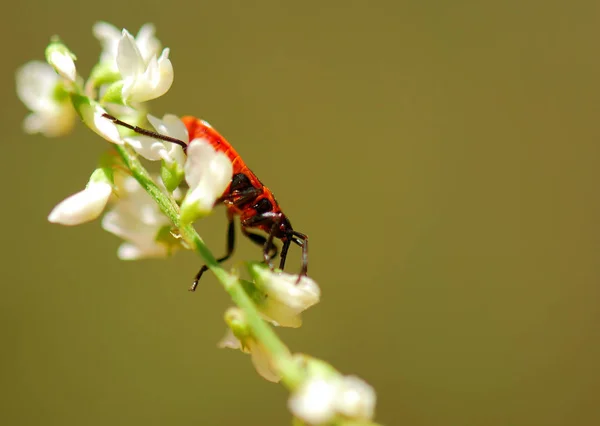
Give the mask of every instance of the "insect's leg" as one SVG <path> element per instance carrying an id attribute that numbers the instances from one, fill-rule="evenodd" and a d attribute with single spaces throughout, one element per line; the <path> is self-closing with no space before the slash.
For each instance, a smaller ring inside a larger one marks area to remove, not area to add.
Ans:
<path id="1" fill-rule="evenodd" d="M 274 236 L 281 223 L 285 216 L 282 213 L 267 212 L 259 214 L 242 221 L 242 227 L 251 227 L 259 225 L 271 225 L 271 228 L 263 249 L 264 260 L 272 270 L 273 266 L 271 260 L 272 258 L 269 256 L 270 248 L 273 244 Z"/>
<path id="2" fill-rule="evenodd" d="M 299 232 L 295 231 L 293 233 L 293 242 L 302 247 L 302 265 L 300 273 L 298 277 L 297 283 L 299 282 L 301 277 L 307 275 L 308 263 L 308 236 Z"/>
<path id="3" fill-rule="evenodd" d="M 242 226 L 242 233 L 247 237 L 254 243 L 264 248 L 268 239 L 262 235 L 249 232 Z M 278 253 L 278 249 L 276 245 L 272 243 L 270 249 L 269 257 L 269 261 L 275 258 Z"/>
<path id="4" fill-rule="evenodd" d="M 242 221 L 242 226 L 247 227 L 255 227 L 259 225 L 272 225 L 275 221 L 280 220 L 284 217 L 281 213 L 268 212 L 264 212 L 251 217 Z"/>
<path id="5" fill-rule="evenodd" d="M 243 206 L 245 204 L 254 199 L 261 194 L 260 190 L 254 187 L 250 187 L 245 189 L 232 191 L 231 193 L 223 196 L 218 200 L 216 204 L 223 202 L 230 202 L 239 207 Z"/>
<path id="6" fill-rule="evenodd" d="M 228 259 L 232 254 L 234 250 L 235 246 L 235 228 L 234 224 L 233 215 L 228 213 L 228 217 L 229 221 L 227 235 L 227 250 L 225 255 L 217 259 L 217 262 L 222 262 Z M 204 272 L 209 269 L 205 264 L 202 267 L 196 275 L 192 285 L 189 290 L 194 292 Z"/>
<path id="7" fill-rule="evenodd" d="M 280 262 L 279 269 L 283 270 L 285 266 L 286 259 L 288 250 L 290 246 L 292 240 L 288 239 L 286 239 L 283 244 L 280 258 L 281 258 Z"/>
<path id="8" fill-rule="evenodd" d="M 269 265 L 270 268 L 273 269 L 273 266 L 271 260 L 268 256 L 268 249 L 273 243 L 274 236 L 280 226 L 283 219 L 284 219 L 284 215 L 281 213 L 279 213 L 273 222 L 271 229 L 269 233 L 267 241 L 264 247 L 264 252 L 263 252 L 265 260 Z"/>

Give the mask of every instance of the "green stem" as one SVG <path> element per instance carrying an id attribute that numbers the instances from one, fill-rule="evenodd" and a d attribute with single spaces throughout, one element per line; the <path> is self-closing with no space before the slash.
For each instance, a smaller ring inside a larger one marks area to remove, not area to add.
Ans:
<path id="1" fill-rule="evenodd" d="M 130 151 L 127 147 L 116 145 L 116 148 L 126 167 L 131 171 L 132 175 L 156 202 L 161 210 L 179 230 L 181 236 L 204 260 L 209 268 L 215 275 L 229 294 L 235 304 L 244 312 L 246 320 L 254 338 L 268 351 L 285 386 L 292 390 L 301 382 L 303 375 L 299 367 L 292 360 L 290 352 L 270 327 L 261 317 L 256 307 L 248 295 L 244 290 L 238 278 L 223 269 L 195 230 L 192 225 L 181 226 L 179 219 L 179 208 L 175 201 L 158 187 L 135 154 Z"/>

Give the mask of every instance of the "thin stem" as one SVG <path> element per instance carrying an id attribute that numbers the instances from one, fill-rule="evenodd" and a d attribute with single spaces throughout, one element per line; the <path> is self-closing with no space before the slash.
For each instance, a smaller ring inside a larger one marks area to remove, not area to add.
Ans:
<path id="1" fill-rule="evenodd" d="M 159 188 L 134 153 L 124 146 L 116 145 L 117 150 L 127 168 L 131 171 L 132 175 L 156 202 L 161 210 L 179 230 L 181 236 L 204 260 L 209 268 L 215 275 L 234 302 L 245 313 L 245 318 L 254 338 L 268 351 L 282 380 L 283 384 L 291 390 L 295 389 L 302 379 L 303 374 L 299 367 L 294 363 L 288 350 L 272 329 L 261 317 L 256 307 L 236 277 L 222 268 L 201 238 L 195 230 L 192 225 L 181 226 L 179 219 L 179 208 L 176 202 Z"/>

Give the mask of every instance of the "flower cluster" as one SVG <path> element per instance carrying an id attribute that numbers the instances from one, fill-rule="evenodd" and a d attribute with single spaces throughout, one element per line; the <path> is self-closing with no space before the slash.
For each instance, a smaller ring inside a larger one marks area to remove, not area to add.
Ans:
<path id="1" fill-rule="evenodd" d="M 190 141 L 185 125 L 178 117 L 168 114 L 161 119 L 146 114 L 146 102 L 165 94 L 172 84 L 174 75 L 168 48 L 162 49 L 151 24 L 143 25 L 135 38 L 126 29 L 120 30 L 104 21 L 94 25 L 93 31 L 103 47 L 98 64 L 93 68 L 86 82 L 80 75 L 75 64 L 76 56 L 58 39 L 54 38 L 45 51 L 47 63 L 36 61 L 29 62 L 17 71 L 17 92 L 21 100 L 32 112 L 23 123 L 25 131 L 53 137 L 66 134 L 72 129 L 77 115 L 93 131 L 111 143 L 133 149 L 141 156 L 151 161 L 162 160 L 162 181 L 156 178 L 156 182 L 170 197 L 179 189 L 179 185 L 185 178 L 190 189 L 182 204 L 182 216 L 189 222 L 210 212 L 216 200 L 223 193 L 231 178 L 233 165 L 225 155 L 215 151 L 207 141 L 200 139 Z M 77 225 L 100 217 L 108 203 L 113 205 L 102 221 L 103 228 L 125 240 L 117 252 L 121 259 L 134 259 L 166 256 L 182 245 L 169 235 L 170 221 L 131 176 L 122 176 L 124 168 L 115 156 L 108 156 L 91 176 L 85 189 L 65 199 L 54 208 L 48 218 L 51 222 L 66 225 Z M 133 133 L 127 133 L 106 116 L 111 114 L 123 116 L 136 126 L 147 121 L 159 133 L 179 139 L 187 146 L 187 157 L 182 146 Z"/>
<path id="2" fill-rule="evenodd" d="M 291 412 L 298 418 L 310 424 L 328 424 L 337 419 L 344 419 L 354 421 L 369 421 L 373 418 L 376 398 L 373 388 L 361 379 L 355 376 L 344 376 L 328 364 L 320 360 L 301 354 L 290 356 L 302 372 L 303 380 L 289 398 L 288 405 Z M 250 354 L 253 364 L 260 375 L 265 379 L 272 382 L 278 382 L 281 378 L 279 372 L 278 362 L 252 334 L 243 312 L 237 308 L 231 308 L 226 312 L 225 319 L 229 329 L 224 337 L 219 343 L 219 347 L 237 349 Z"/>
<path id="3" fill-rule="evenodd" d="M 26 133 L 40 133 L 48 137 L 62 136 L 71 131 L 78 115 L 87 127 L 110 143 L 111 150 L 101 158 L 84 189 L 64 199 L 49 214 L 48 221 L 64 225 L 78 225 L 102 217 L 101 227 L 123 240 L 116 254 L 123 260 L 165 257 L 177 250 L 190 248 L 190 239 L 179 238 L 180 230 L 191 228 L 189 224 L 210 212 L 231 182 L 233 167 L 230 159 L 204 139 L 190 139 L 186 124 L 175 115 L 167 114 L 160 118 L 148 114 L 147 102 L 165 94 L 173 84 L 174 72 L 167 47 L 163 49 L 151 24 L 143 25 L 135 37 L 103 21 L 93 26 L 93 32 L 103 48 L 98 61 L 85 80 L 77 68 L 75 55 L 57 38 L 52 39 L 45 52 L 46 62 L 32 61 L 21 67 L 16 74 L 17 95 L 31 112 L 22 123 Z M 230 308 L 226 314 L 228 333 L 218 346 L 238 349 L 249 354 L 258 373 L 266 379 L 275 383 L 284 377 L 287 366 L 302 371 L 289 401 L 289 408 L 296 417 L 311 424 L 327 423 L 338 419 L 368 421 L 372 418 L 375 398 L 372 388 L 360 379 L 342 376 L 326 363 L 299 355 L 292 355 L 283 345 L 277 356 L 252 324 L 264 324 L 262 318 L 276 326 L 298 327 L 302 324 L 301 313 L 320 301 L 320 289 L 312 279 L 270 270 L 263 264 L 247 263 L 252 282 L 236 280 L 240 291 L 254 308 L 249 309 Z M 152 176 L 145 171 L 137 157 L 160 162 L 160 176 Z M 148 128 L 179 143 L 172 143 L 135 132 L 136 126 Z M 253 313 L 254 322 L 248 320 L 248 312 Z"/>

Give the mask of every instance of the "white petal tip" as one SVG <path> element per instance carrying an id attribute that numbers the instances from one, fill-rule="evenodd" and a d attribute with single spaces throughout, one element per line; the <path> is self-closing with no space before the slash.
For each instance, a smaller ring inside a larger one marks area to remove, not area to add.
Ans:
<path id="1" fill-rule="evenodd" d="M 75 64 L 72 57 L 68 54 L 62 52 L 54 51 L 49 56 L 48 61 L 61 76 L 71 81 L 71 82 L 75 82 L 76 78 L 76 69 Z"/>
<path id="2" fill-rule="evenodd" d="M 89 185 L 86 189 L 70 196 L 57 205 L 48 216 L 48 220 L 52 223 L 56 223 L 64 225 L 72 226 L 88 222 L 97 218 L 102 212 L 109 198 L 113 188 L 108 183 L 95 183 Z"/>

